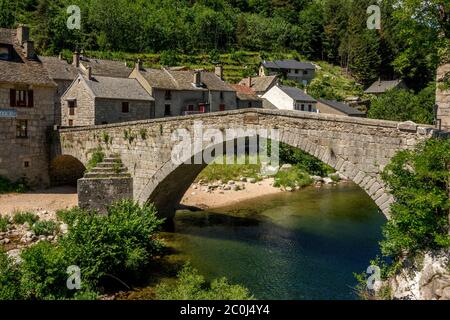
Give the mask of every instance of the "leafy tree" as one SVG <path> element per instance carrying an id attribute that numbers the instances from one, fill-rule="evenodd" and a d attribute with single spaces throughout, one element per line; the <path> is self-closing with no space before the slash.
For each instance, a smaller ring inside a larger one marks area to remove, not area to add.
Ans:
<path id="1" fill-rule="evenodd" d="M 170 66 L 176 66 L 179 62 L 179 57 L 177 53 L 175 51 L 171 50 L 165 50 L 167 51 L 163 51 L 160 56 L 160 63 L 161 65 Z"/>

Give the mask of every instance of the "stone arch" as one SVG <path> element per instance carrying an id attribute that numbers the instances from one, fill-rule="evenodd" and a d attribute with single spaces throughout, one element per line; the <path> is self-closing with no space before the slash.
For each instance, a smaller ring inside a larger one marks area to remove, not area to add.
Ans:
<path id="1" fill-rule="evenodd" d="M 392 196 L 386 190 L 383 182 L 378 174 L 369 174 L 363 171 L 355 164 L 337 155 L 334 151 L 332 147 L 323 146 L 317 141 L 308 137 L 300 137 L 287 132 L 280 134 L 278 141 L 299 149 L 315 157 L 343 174 L 362 188 L 374 201 L 389 220 L 389 206 L 394 201 Z M 189 187 L 197 176 L 207 165 L 206 163 L 201 164 L 175 164 L 169 160 L 162 165 L 149 180 L 137 196 L 137 200 L 141 203 L 149 202 L 154 202 L 158 209 L 166 217 L 173 217 L 176 207 Z M 247 134 L 236 138 L 252 137 Z M 192 152 L 191 159 L 195 156 Z M 204 149 L 199 152 L 204 153 Z"/>
<path id="2" fill-rule="evenodd" d="M 51 161 L 50 166 L 50 181 L 53 186 L 62 185 L 69 185 L 76 186 L 78 179 L 82 178 L 86 169 L 83 163 L 75 157 L 70 155 L 64 154 L 56 157 Z"/>

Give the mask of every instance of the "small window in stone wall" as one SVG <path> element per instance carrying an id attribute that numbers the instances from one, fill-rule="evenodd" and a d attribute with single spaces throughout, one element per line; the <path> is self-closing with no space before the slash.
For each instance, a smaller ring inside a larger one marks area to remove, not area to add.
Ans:
<path id="1" fill-rule="evenodd" d="M 219 111 L 225 111 L 225 104 L 220 104 L 219 107 Z"/>
<path id="2" fill-rule="evenodd" d="M 73 108 L 77 107 L 77 101 L 75 100 L 68 100 L 68 106 L 69 108 Z"/>
<path id="3" fill-rule="evenodd" d="M 69 107 L 69 115 L 73 116 L 74 114 L 75 116 L 75 108 L 71 107 Z"/>
<path id="4" fill-rule="evenodd" d="M 122 113 L 129 113 L 129 102 L 122 102 Z"/>
<path id="5" fill-rule="evenodd" d="M 167 105 L 166 103 L 164 111 L 164 116 L 171 116 L 171 107 L 168 103 Z"/>
<path id="6" fill-rule="evenodd" d="M 28 161 L 24 161 L 24 168 L 29 168 L 30 166 L 30 162 Z"/>
<path id="7" fill-rule="evenodd" d="M 73 120 L 68 120 L 68 124 L 69 126 L 73 126 Z"/>
<path id="8" fill-rule="evenodd" d="M 28 120 L 16 120 L 16 137 L 19 138 L 27 138 L 28 136 Z"/>
<path id="9" fill-rule="evenodd" d="M 27 107 L 31 108 L 34 104 L 33 99 L 33 90 L 21 90 L 23 89 L 18 90 L 14 89 L 10 89 L 10 106 L 13 107 Z"/>

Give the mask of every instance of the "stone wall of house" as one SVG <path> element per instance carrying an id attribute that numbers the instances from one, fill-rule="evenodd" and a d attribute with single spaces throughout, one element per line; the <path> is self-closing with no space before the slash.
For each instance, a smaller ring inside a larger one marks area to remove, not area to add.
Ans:
<path id="1" fill-rule="evenodd" d="M 54 80 L 57 84 L 57 88 L 55 92 L 54 103 L 54 109 L 55 125 L 61 126 L 62 125 L 61 106 L 61 98 L 64 93 L 68 89 L 72 82 L 71 80 L 60 80 L 56 79 Z"/>
<path id="2" fill-rule="evenodd" d="M 73 120 L 73 126 L 82 126 L 93 125 L 95 124 L 95 120 L 94 99 L 88 89 L 86 85 L 81 81 L 75 80 L 76 81 L 65 94 L 61 97 L 61 110 L 62 126 L 69 126 L 69 120 Z M 76 103 L 77 105 L 74 111 L 74 116 L 69 114 L 68 100 L 71 99 L 76 99 Z"/>
<path id="3" fill-rule="evenodd" d="M 150 119 L 155 118 L 154 111 L 154 102 L 150 101 L 132 101 L 112 99 L 101 99 L 97 98 L 95 101 L 95 124 L 113 123 L 131 121 Z M 129 102 L 129 113 L 123 113 L 122 111 L 122 102 Z"/>
<path id="4" fill-rule="evenodd" d="M 436 103 L 438 107 L 437 114 L 437 119 L 441 121 L 442 129 L 449 130 L 450 132 L 450 88 L 442 88 L 443 84 L 444 77 L 447 76 L 447 82 L 450 77 L 450 64 L 449 63 L 442 65 L 438 68 L 437 73 L 437 78 L 436 99 Z"/>
<path id="5" fill-rule="evenodd" d="M 17 110 L 17 118 L 9 119 L 0 118 L 0 143 L 2 150 L 0 153 L 0 176 L 4 176 L 14 181 L 24 177 L 31 186 L 47 186 L 49 183 L 49 150 L 50 134 L 54 121 L 54 88 L 38 87 L 33 88 L 33 96 L 34 106 L 31 108 L 10 108 L 10 89 L 14 88 L 14 85 L 1 84 L 0 87 L 0 109 L 13 109 Z M 19 120 L 27 120 L 28 125 L 26 138 L 20 138 L 16 137 L 16 127 Z"/>
<path id="6" fill-rule="evenodd" d="M 278 129 L 280 134 L 277 140 L 299 148 L 325 162 L 351 179 L 365 190 L 385 214 L 389 215 L 389 206 L 394 200 L 385 189 L 380 173 L 397 151 L 412 147 L 419 141 L 429 138 L 435 131 L 429 126 L 421 127 L 411 122 L 401 123 L 388 121 L 292 111 L 257 109 L 244 109 L 227 112 L 158 119 L 130 123 L 81 128 L 60 129 L 62 154 L 70 154 L 86 164 L 92 151 L 99 147 L 103 148 L 105 152 L 119 154 L 123 162 L 133 178 L 134 198 L 142 203 L 148 200 L 154 201 L 158 208 L 163 208 L 167 216 L 171 216 L 170 207 L 176 206 L 196 175 L 202 170 L 203 165 L 178 165 L 171 161 L 172 151 L 179 141 L 173 140 L 172 133 L 177 129 L 187 129 L 194 140 L 192 127 L 195 121 L 201 121 L 204 129 L 212 128 L 224 131 L 231 128 L 258 129 Z M 110 139 L 106 142 L 102 138 L 106 133 Z M 140 135 L 144 130 L 146 135 Z M 210 142 L 204 142 L 205 147 Z"/>

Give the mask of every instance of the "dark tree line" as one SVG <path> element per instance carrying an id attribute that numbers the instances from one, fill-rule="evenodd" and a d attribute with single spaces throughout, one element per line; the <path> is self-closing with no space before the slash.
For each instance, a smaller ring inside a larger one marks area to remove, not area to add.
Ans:
<path id="1" fill-rule="evenodd" d="M 371 0 L 145 0 L 0 0 L 0 27 L 13 27 L 18 23 L 26 23 L 32 26 L 33 35 L 41 52 L 55 54 L 63 48 L 78 48 L 135 52 L 158 52 L 169 50 L 185 53 L 208 53 L 214 50 L 225 52 L 237 50 L 268 51 L 272 52 L 296 50 L 310 60 L 324 60 L 341 65 L 359 81 L 366 84 L 376 79 L 380 74 L 386 78 L 399 77 L 406 78 L 412 87 L 420 88 L 433 79 L 439 56 L 448 54 L 442 48 L 448 47 L 449 19 L 449 6 L 447 0 L 383 0 L 378 2 Z M 378 3 L 381 8 L 381 30 L 369 30 L 366 26 L 368 15 L 365 11 L 369 5 Z M 81 30 L 68 30 L 66 26 L 68 15 L 66 10 L 69 5 L 78 5 L 81 9 Z"/>

